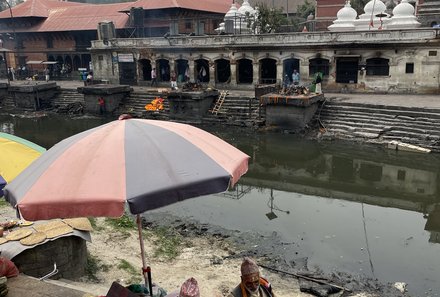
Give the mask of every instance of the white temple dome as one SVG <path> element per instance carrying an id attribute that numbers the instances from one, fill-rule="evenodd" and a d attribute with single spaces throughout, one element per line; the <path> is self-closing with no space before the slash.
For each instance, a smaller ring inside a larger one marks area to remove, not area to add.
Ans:
<path id="1" fill-rule="evenodd" d="M 355 26 L 354 24 L 357 16 L 357 12 L 351 7 L 350 2 L 351 1 L 347 1 L 344 7 L 339 10 L 337 14 L 337 19 L 333 21 L 332 25 L 328 26 L 328 30 L 333 31 L 351 31 L 355 30 Z"/>
<path id="2" fill-rule="evenodd" d="M 248 13 L 249 15 L 253 15 L 255 14 L 255 10 L 251 7 L 248 1 L 249 0 L 244 0 L 242 5 L 241 6 L 238 10 L 238 12 L 244 15 L 246 15 Z"/>
<path id="3" fill-rule="evenodd" d="M 337 18 L 340 20 L 352 20 L 356 19 L 357 15 L 357 14 L 356 10 L 352 8 L 349 1 L 347 1 L 347 2 L 343 8 L 339 10 L 337 14 Z"/>
<path id="4" fill-rule="evenodd" d="M 393 15 L 396 16 L 409 16 L 414 15 L 415 10 L 413 6 L 409 3 L 408 4 L 408 0 L 402 0 L 401 3 L 396 6 L 393 10 Z"/>
<path id="5" fill-rule="evenodd" d="M 374 15 L 385 12 L 386 8 L 385 4 L 380 0 L 371 0 L 365 5 L 364 10 L 365 14 L 369 14 L 373 13 L 373 15 Z"/>
<path id="6" fill-rule="evenodd" d="M 225 15 L 225 19 L 231 19 L 235 17 L 239 14 L 237 7 L 235 3 L 232 3 L 231 7 L 227 13 Z"/>

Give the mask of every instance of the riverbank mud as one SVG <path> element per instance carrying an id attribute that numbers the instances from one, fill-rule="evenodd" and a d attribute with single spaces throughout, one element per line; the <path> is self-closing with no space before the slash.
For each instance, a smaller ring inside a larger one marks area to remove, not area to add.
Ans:
<path id="1" fill-rule="evenodd" d="M 298 280 L 301 291 L 308 293 L 312 296 L 367 296 L 408 297 L 407 293 L 399 291 L 393 283 L 382 283 L 378 280 L 369 278 L 362 275 L 354 275 L 346 272 L 338 271 L 325 272 L 318 266 L 309 267 L 309 257 L 303 257 L 302 239 L 298 238 L 297 242 L 286 242 L 275 232 L 266 236 L 250 231 L 242 232 L 235 230 L 228 230 L 218 226 L 207 224 L 202 224 L 190 218 L 180 218 L 169 213 L 158 212 L 150 214 L 144 219 L 144 227 L 155 228 L 161 226 L 171 227 L 187 238 L 209 236 L 213 236 L 220 241 L 226 241 L 233 249 L 229 250 L 229 255 L 224 258 L 240 259 L 247 256 L 257 259 L 259 265 L 268 270 L 286 277 L 291 277 Z M 347 290 L 337 290 L 343 287 Z"/>

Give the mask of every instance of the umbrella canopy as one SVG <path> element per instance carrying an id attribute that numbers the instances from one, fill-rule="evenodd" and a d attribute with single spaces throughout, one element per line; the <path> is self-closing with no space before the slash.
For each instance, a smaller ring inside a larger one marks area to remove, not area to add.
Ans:
<path id="1" fill-rule="evenodd" d="M 11 182 L 14 178 L 45 151 L 43 147 L 19 137 L 9 134 L 0 132 L 0 174 L 7 183 Z"/>
<path id="2" fill-rule="evenodd" d="M 189 125 L 153 120 L 129 119 L 115 121 L 75 135 L 60 142 L 46 152 L 5 187 L 5 197 L 13 206 L 17 207 L 22 217 L 28 220 L 36 220 L 57 218 L 106 216 L 117 217 L 123 215 L 126 202 L 132 214 L 139 214 L 145 211 L 161 207 L 189 198 L 225 191 L 247 172 L 249 156 L 217 137 L 207 132 Z"/>

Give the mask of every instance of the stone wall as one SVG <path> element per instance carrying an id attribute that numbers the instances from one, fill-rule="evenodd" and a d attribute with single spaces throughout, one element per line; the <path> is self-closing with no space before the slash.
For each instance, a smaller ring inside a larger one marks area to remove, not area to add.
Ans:
<path id="1" fill-rule="evenodd" d="M 55 262 L 60 273 L 51 278 L 55 279 L 60 278 L 72 279 L 76 279 L 84 275 L 87 262 L 87 249 L 85 240 L 76 236 L 60 237 L 53 241 L 49 241 L 43 244 L 27 250 L 16 256 L 12 260 L 21 272 L 31 276 L 39 278 L 44 276 L 52 271 Z"/>

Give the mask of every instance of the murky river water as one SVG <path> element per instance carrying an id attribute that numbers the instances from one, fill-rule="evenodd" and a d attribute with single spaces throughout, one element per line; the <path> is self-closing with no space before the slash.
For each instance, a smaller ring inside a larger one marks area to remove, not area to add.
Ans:
<path id="1" fill-rule="evenodd" d="M 252 230 L 266 235 L 276 231 L 285 243 L 294 245 L 295 253 L 286 256 L 288 261 L 307 257 L 309 268 L 319 267 L 326 272 L 339 271 L 378 279 L 382 282 L 406 282 L 411 296 L 440 296 L 440 193 L 440 155 L 430 155 L 396 152 L 375 147 L 332 142 L 321 143 L 301 140 L 292 135 L 272 134 L 256 134 L 230 127 L 207 129 L 236 146 L 251 156 L 250 169 L 235 189 L 225 194 L 196 198 L 157 211 L 166 211 L 182 217 L 191 217 L 203 223 L 209 223 L 233 230 Z M 65 137 L 103 123 L 110 119 L 83 118 L 79 119 L 69 119 L 57 117 L 33 119 L 5 116 L 0 116 L 0 131 L 14 134 L 48 148 Z"/>

